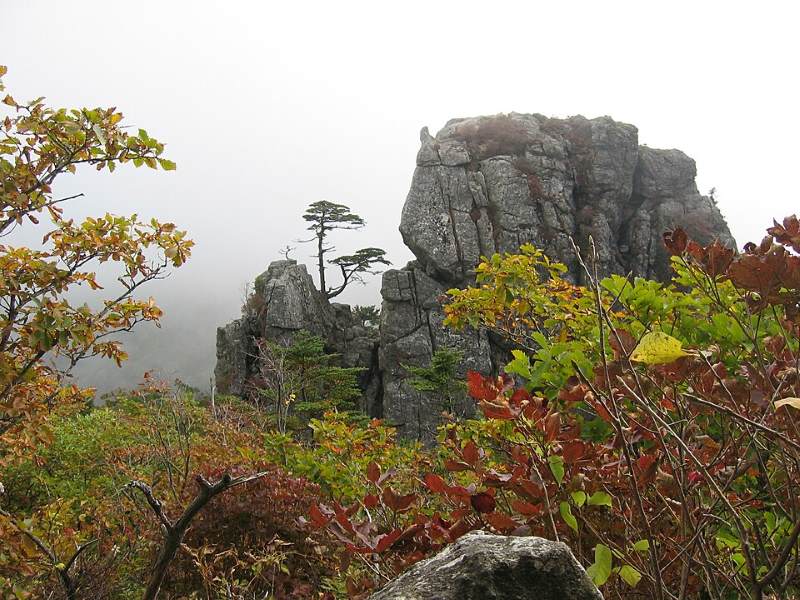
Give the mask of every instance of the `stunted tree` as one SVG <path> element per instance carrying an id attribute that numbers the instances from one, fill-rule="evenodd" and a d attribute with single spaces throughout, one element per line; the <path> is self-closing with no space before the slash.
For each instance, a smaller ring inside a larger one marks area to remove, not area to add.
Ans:
<path id="1" fill-rule="evenodd" d="M 353 314 L 359 324 L 364 327 L 370 329 L 377 328 L 380 320 L 380 309 L 373 305 L 357 305 L 353 307 Z"/>
<path id="2" fill-rule="evenodd" d="M 373 267 L 378 264 L 390 265 L 390 263 L 385 257 L 385 251 L 379 248 L 370 247 L 357 250 L 354 254 L 342 256 L 326 261 L 326 255 L 336 249 L 325 240 L 334 229 L 361 229 L 365 224 L 363 218 L 351 212 L 348 206 L 326 201 L 320 201 L 310 204 L 302 218 L 311 224 L 307 229 L 314 232 L 314 237 L 304 241 L 316 243 L 320 290 L 327 299 L 333 298 L 343 292 L 347 285 L 355 281 L 362 281 L 362 275 L 366 273 L 375 273 Z M 325 268 L 326 263 L 338 266 L 342 277 L 341 285 L 334 287 L 327 287 Z"/>

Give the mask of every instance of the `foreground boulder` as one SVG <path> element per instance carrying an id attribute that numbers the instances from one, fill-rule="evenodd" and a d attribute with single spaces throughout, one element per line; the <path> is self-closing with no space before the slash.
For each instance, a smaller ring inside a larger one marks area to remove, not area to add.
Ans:
<path id="1" fill-rule="evenodd" d="M 602 596 L 565 544 L 536 537 L 511 537 L 490 535 L 480 532 L 474 532 L 464 536 L 432 558 L 420 562 L 372 596 L 370 600 L 602 600 Z"/>

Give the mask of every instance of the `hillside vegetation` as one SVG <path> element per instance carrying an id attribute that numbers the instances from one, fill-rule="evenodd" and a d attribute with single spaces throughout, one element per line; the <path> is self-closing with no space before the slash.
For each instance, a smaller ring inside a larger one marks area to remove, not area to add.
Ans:
<path id="1" fill-rule="evenodd" d="M 563 268 L 529 245 L 516 255 L 496 255 L 480 263 L 477 286 L 451 292 L 445 306 L 450 327 L 487 327 L 514 345 L 513 357 L 499 377 L 471 372 L 467 384 L 483 418 L 445 424 L 434 449 L 396 441 L 391 427 L 333 411 L 309 421 L 311 441 L 302 422 L 279 434 L 277 413 L 231 398 L 217 398 L 213 407 L 194 393 L 149 380 L 137 391 L 50 421 L 50 440 L 8 464 L 3 481 L 4 536 L 11 541 L 0 557 L 3 577 L 19 597 L 36 597 L 59 586 L 68 572 L 74 597 L 140 597 L 165 537 L 159 526 L 159 512 L 173 523 L 209 482 L 258 475 L 214 497 L 195 517 L 164 578 L 162 597 L 356 597 L 475 528 L 503 534 L 537 535 L 566 542 L 607 597 L 720 598 L 791 596 L 797 593 L 798 506 L 797 355 L 800 226 L 794 217 L 770 229 L 771 237 L 738 255 L 716 244 L 701 248 L 678 230 L 664 237 L 677 275 L 672 286 L 615 276 L 596 282 L 587 257 L 589 287 L 576 287 L 558 277 Z"/>

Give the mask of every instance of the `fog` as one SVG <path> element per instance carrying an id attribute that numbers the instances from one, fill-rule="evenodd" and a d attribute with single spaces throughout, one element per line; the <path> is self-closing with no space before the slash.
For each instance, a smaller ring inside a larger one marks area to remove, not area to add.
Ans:
<path id="1" fill-rule="evenodd" d="M 313 247 L 293 243 L 307 234 L 301 215 L 308 204 L 321 199 L 345 204 L 368 221 L 362 232 L 343 232 L 334 239 L 340 251 L 380 245 L 398 267 L 412 258 L 397 230 L 423 126 L 435 133 L 449 118 L 517 111 L 559 116 L 606 116 L 638 126 L 641 144 L 683 150 L 697 161 L 699 189 L 716 188 L 716 198 L 738 242 L 761 238 L 770 219 L 797 211 L 795 174 L 798 155 L 797 11 L 791 3 L 683 2 L 395 2 L 153 2 L 4 1 L 0 26 L 0 63 L 9 66 L 6 88 L 19 100 L 45 95 L 52 106 L 119 106 L 128 123 L 167 143 L 165 155 L 179 164 L 175 173 L 124 168 L 111 175 L 87 169 L 58 181 L 56 194 L 85 193 L 66 210 L 75 218 L 107 211 L 175 221 L 197 244 L 187 265 L 142 292 L 156 297 L 165 312 L 162 328 L 144 327 L 126 338 L 131 359 L 123 369 L 98 361 L 80 368 L 80 383 L 104 389 L 134 385 L 148 368 L 206 389 L 214 364 L 215 328 L 238 316 L 244 288 L 289 244 L 297 247 L 292 256 L 312 266 Z M 379 304 L 379 276 L 349 288 L 337 300 L 354 304 Z M 10 243 L 35 242 L 37 238 L 22 232 Z"/>

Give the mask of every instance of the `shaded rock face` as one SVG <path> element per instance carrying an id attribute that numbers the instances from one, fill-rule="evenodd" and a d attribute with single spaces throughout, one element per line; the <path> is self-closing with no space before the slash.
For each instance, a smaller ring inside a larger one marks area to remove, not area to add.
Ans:
<path id="1" fill-rule="evenodd" d="M 602 596 L 565 544 L 534 537 L 515 537 L 497 536 L 476 532 L 465 535 L 433 557 L 420 562 L 372 596 L 370 600 L 602 600 Z"/>
<path id="2" fill-rule="evenodd" d="M 589 120 L 579 116 L 559 121 L 539 115 L 515 114 L 452 120 L 434 137 L 423 128 L 416 168 L 401 217 L 400 232 L 417 259 L 403 269 L 388 271 L 383 275 L 380 362 L 384 377 L 383 416 L 404 436 L 429 442 L 440 420 L 439 411 L 409 385 L 402 365 L 427 365 L 435 348 L 449 345 L 465 352 L 464 368 L 487 372 L 504 360 L 503 350 L 482 334 L 442 330 L 443 312 L 436 298 L 448 288 L 469 286 L 480 258 L 498 252 L 516 252 L 522 244 L 532 243 L 569 268 L 566 277 L 576 283 L 585 282 L 571 239 L 586 257 L 591 256 L 590 235 L 595 245 L 599 275 L 628 274 L 664 281 L 669 280 L 669 259 L 662 245 L 662 232 L 679 225 L 695 239 L 704 244 L 716 238 L 728 246 L 736 247 L 726 224 L 713 201 L 698 192 L 695 182 L 695 162 L 679 150 L 658 150 L 639 146 L 637 128 L 605 117 Z"/>
<path id="3" fill-rule="evenodd" d="M 435 397 L 415 390 L 409 383 L 405 365 L 428 365 L 434 352 L 443 347 L 459 349 L 464 355 L 458 374 L 464 378 L 467 370 L 492 372 L 491 350 L 486 333 L 474 331 L 457 333 L 441 324 L 444 318 L 440 299 L 446 288 L 426 274 L 417 263 L 412 262 L 405 269 L 386 271 L 383 275 L 381 292 L 383 301 L 381 312 L 379 358 L 383 387 L 383 419 L 396 426 L 403 437 L 431 442 L 435 437 L 443 408 Z M 460 417 L 474 414 L 474 402 L 464 397 L 455 411 Z"/>
<path id="4" fill-rule="evenodd" d="M 257 349 L 256 340 L 264 339 L 283 344 L 290 344 L 296 332 L 305 330 L 321 337 L 325 342 L 327 351 L 339 354 L 341 367 L 363 367 L 359 383 L 364 393 L 360 408 L 370 415 L 379 416 L 382 387 L 377 366 L 377 333 L 366 329 L 356 322 L 348 305 L 329 303 L 317 290 L 305 266 L 293 260 L 273 261 L 266 271 L 256 278 L 253 295 L 244 310 L 245 316 L 217 329 L 217 362 L 215 370 L 216 385 L 220 392 L 242 396 L 247 395 L 246 382 L 255 374 Z"/>

